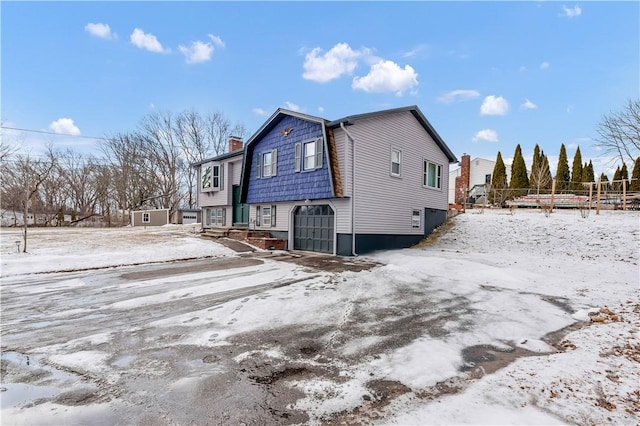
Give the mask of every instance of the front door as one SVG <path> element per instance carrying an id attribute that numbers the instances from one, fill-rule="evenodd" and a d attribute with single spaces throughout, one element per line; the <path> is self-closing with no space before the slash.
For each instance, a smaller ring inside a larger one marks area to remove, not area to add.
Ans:
<path id="1" fill-rule="evenodd" d="M 240 203 L 240 195 L 241 189 L 239 185 L 233 185 L 233 225 L 248 225 L 249 212 L 249 208 L 247 204 Z"/>

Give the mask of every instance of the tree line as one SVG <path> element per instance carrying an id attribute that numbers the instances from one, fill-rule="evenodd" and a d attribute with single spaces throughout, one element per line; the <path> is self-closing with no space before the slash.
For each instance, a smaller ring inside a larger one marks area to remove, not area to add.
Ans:
<path id="1" fill-rule="evenodd" d="M 100 141 L 100 154 L 81 154 L 70 149 L 61 152 L 50 145 L 44 154 L 34 155 L 18 152 L 18 147 L 3 140 L 0 144 L 0 205 L 4 215 L 12 214 L 14 223 L 24 226 L 26 252 L 26 231 L 27 217 L 31 214 L 38 225 L 59 226 L 65 222 L 64 217 L 71 215 L 71 222 L 76 223 L 100 214 L 110 225 L 114 220 L 121 224 L 128 223 L 130 211 L 143 208 L 168 208 L 171 214 L 180 207 L 194 208 L 196 204 L 196 171 L 191 164 L 226 152 L 229 136 L 245 137 L 246 131 L 242 123 L 233 124 L 222 112 L 203 114 L 191 110 L 175 114 L 170 112 L 153 112 L 144 117 L 133 131 L 115 134 Z"/>
<path id="2" fill-rule="evenodd" d="M 506 169 L 501 153 L 498 152 L 492 175 L 489 199 L 491 203 L 501 204 L 508 199 L 515 198 L 532 193 L 536 194 L 547 193 L 551 188 L 555 178 L 555 193 L 566 193 L 581 194 L 588 190 L 588 184 L 596 182 L 592 160 L 583 163 L 579 145 L 574 155 L 571 169 L 570 170 L 565 145 L 561 144 L 555 176 L 552 176 L 547 155 L 540 148 L 538 144 L 535 145 L 530 172 L 527 169 L 520 145 L 516 146 L 509 180 L 507 176 Z M 612 191 L 631 191 L 640 191 L 640 156 L 635 159 L 632 175 L 630 179 L 626 163 L 622 161 L 622 166 L 618 166 L 615 172 L 611 184 L 605 172 L 598 177 L 599 182 L 605 182 Z"/>

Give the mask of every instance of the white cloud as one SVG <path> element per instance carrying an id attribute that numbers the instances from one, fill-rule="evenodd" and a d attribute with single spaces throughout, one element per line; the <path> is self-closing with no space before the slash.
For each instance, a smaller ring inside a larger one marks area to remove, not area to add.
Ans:
<path id="1" fill-rule="evenodd" d="M 285 101 L 284 103 L 287 109 L 291 110 L 292 111 L 301 112 L 301 107 L 298 105 L 289 101 Z"/>
<path id="2" fill-rule="evenodd" d="M 472 99 L 481 96 L 479 92 L 475 90 L 468 90 L 460 89 L 458 90 L 454 90 L 446 93 L 437 98 L 439 102 L 447 104 L 451 103 L 464 101 Z"/>
<path id="3" fill-rule="evenodd" d="M 157 40 L 156 36 L 150 33 L 144 33 L 144 31 L 136 27 L 130 36 L 130 40 L 132 44 L 139 48 L 158 53 L 167 53 L 171 50 L 163 48 L 162 44 Z"/>
<path id="4" fill-rule="evenodd" d="M 190 64 L 194 64 L 206 62 L 210 60 L 215 49 L 214 45 L 218 47 L 225 47 L 224 43 L 220 38 L 220 37 L 209 34 L 210 42 L 195 41 L 188 47 L 181 45 L 178 48 L 185 57 L 186 63 Z"/>
<path id="5" fill-rule="evenodd" d="M 253 112 L 258 115 L 261 116 L 267 116 L 268 114 L 264 109 L 257 107 L 255 108 L 253 108 Z"/>
<path id="6" fill-rule="evenodd" d="M 88 23 L 84 29 L 92 35 L 98 37 L 105 39 L 116 39 L 117 35 L 111 32 L 110 26 L 108 24 L 98 23 Z"/>
<path id="7" fill-rule="evenodd" d="M 582 11 L 580 7 L 576 5 L 572 8 L 568 8 L 568 7 L 564 5 L 562 6 L 563 12 L 558 15 L 561 16 L 571 18 L 573 18 L 581 15 Z"/>
<path id="8" fill-rule="evenodd" d="M 482 115 L 506 115 L 509 109 L 509 105 L 506 99 L 502 97 L 498 97 L 491 95 L 485 98 L 480 110 Z"/>
<path id="9" fill-rule="evenodd" d="M 524 66 L 521 66 L 519 69 L 520 72 L 526 72 L 527 70 L 528 69 Z"/>
<path id="10" fill-rule="evenodd" d="M 484 129 L 479 131 L 474 135 L 473 140 L 474 141 L 480 141 L 497 142 L 499 141 L 497 132 L 491 129 Z"/>
<path id="11" fill-rule="evenodd" d="M 525 101 L 521 106 L 521 108 L 526 109 L 537 109 L 537 105 L 532 102 L 528 99 L 525 99 Z"/>
<path id="12" fill-rule="evenodd" d="M 317 110 L 318 110 L 319 113 L 323 113 L 325 109 L 323 108 L 325 107 L 319 106 Z"/>
<path id="13" fill-rule="evenodd" d="M 309 80 L 321 83 L 336 79 L 345 74 L 351 74 L 357 66 L 358 59 L 364 55 L 370 53 L 368 49 L 359 50 L 354 50 L 346 43 L 338 43 L 326 53 L 322 54 L 322 49 L 318 47 L 315 48 L 305 56 L 305 60 L 303 64 L 304 71 L 303 78 Z"/>
<path id="14" fill-rule="evenodd" d="M 573 105 L 569 105 L 566 109 L 567 114 L 568 113 L 570 113 L 574 110 L 574 106 Z"/>
<path id="15" fill-rule="evenodd" d="M 426 44 L 421 44 L 416 46 L 412 49 L 411 50 L 404 53 L 403 52 L 403 57 L 407 58 L 408 57 L 413 57 L 424 51 L 428 49 L 429 46 Z"/>
<path id="16" fill-rule="evenodd" d="M 60 134 L 70 135 L 77 136 L 81 134 L 80 129 L 76 126 L 71 118 L 60 118 L 52 122 L 49 126 L 49 130 L 55 133 Z"/>
<path id="17" fill-rule="evenodd" d="M 546 61 L 545 61 L 540 64 L 540 69 L 544 70 L 549 68 L 550 67 L 550 63 Z"/>
<path id="18" fill-rule="evenodd" d="M 370 71 L 365 77 L 354 77 L 352 84 L 352 88 L 362 90 L 366 92 L 373 92 L 377 93 L 384 92 L 395 92 L 397 96 L 401 96 L 405 90 L 410 90 L 414 94 L 418 83 L 417 79 L 418 75 L 411 66 L 405 65 L 404 69 L 400 67 L 394 62 L 386 60 L 382 60 L 372 66 Z"/>

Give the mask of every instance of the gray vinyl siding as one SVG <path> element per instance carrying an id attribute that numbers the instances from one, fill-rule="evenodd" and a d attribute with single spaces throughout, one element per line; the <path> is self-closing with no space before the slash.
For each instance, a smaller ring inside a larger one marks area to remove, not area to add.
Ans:
<path id="1" fill-rule="evenodd" d="M 237 159 L 234 158 L 235 161 L 229 162 L 229 168 L 231 169 L 229 174 L 231 177 L 231 185 L 238 185 L 241 183 L 242 163 L 242 157 L 238 157 Z"/>
<path id="2" fill-rule="evenodd" d="M 422 234 L 424 230 L 424 212 L 422 215 L 420 228 L 413 228 L 411 222 L 412 209 L 420 209 L 423 213 L 425 208 L 447 210 L 449 165 L 447 157 L 409 111 L 368 119 L 359 120 L 347 129 L 354 138 L 356 146 L 355 204 L 356 212 L 355 231 L 360 234 Z M 422 186 L 423 159 L 442 165 L 441 189 L 433 189 Z M 401 177 L 392 177 L 390 173 L 390 157 L 392 147 L 402 151 Z"/>

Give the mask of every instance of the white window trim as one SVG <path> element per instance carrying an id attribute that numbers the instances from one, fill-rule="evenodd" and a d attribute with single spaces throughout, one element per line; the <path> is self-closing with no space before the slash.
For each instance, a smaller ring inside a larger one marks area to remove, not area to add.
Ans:
<path id="1" fill-rule="evenodd" d="M 426 159 L 423 159 L 422 185 L 422 186 L 434 190 L 442 190 L 442 177 L 443 169 L 442 165 Z M 428 173 L 429 169 L 429 165 L 434 165 L 436 168 L 436 186 L 430 186 L 428 180 L 429 176 Z"/>
<path id="2" fill-rule="evenodd" d="M 412 229 L 419 229 L 421 228 L 422 220 L 422 214 L 420 209 L 412 209 L 412 214 L 411 221 Z M 417 227 L 415 221 L 417 216 Z M 415 214 L 417 211 L 418 215 L 416 216 Z"/>
<path id="3" fill-rule="evenodd" d="M 266 228 L 276 227 L 276 205 L 264 205 L 266 206 L 256 205 L 256 214 L 255 223 L 257 227 Z M 264 215 L 267 210 L 269 211 L 269 215 Z M 268 217 L 268 221 L 264 219 Z"/>
<path id="4" fill-rule="evenodd" d="M 142 222 L 145 223 L 150 223 L 150 213 L 146 212 L 143 212 L 142 215 Z"/>
<path id="5" fill-rule="evenodd" d="M 213 169 L 211 164 L 202 167 L 201 183 L 201 187 L 202 191 L 207 191 L 211 189 L 213 181 Z M 208 171 L 209 177 L 205 186 L 205 178 L 207 174 Z"/>
<path id="6" fill-rule="evenodd" d="M 223 181 L 224 175 L 223 171 L 224 164 L 208 164 L 202 168 L 202 173 L 200 185 L 201 185 L 201 191 L 206 192 L 215 191 L 219 191 L 223 189 Z M 207 170 L 209 170 L 209 177 L 208 184 L 206 187 L 204 180 Z M 217 186 L 215 182 L 217 178 Z"/>
<path id="7" fill-rule="evenodd" d="M 226 208 L 212 208 L 209 212 L 209 225 L 214 226 L 219 226 L 224 227 L 226 224 Z"/>
<path id="8" fill-rule="evenodd" d="M 294 172 L 307 172 L 323 168 L 324 141 L 322 137 L 297 143 L 295 147 L 295 157 Z M 308 153 L 312 150 L 309 148 L 313 148 L 313 153 Z"/>
<path id="9" fill-rule="evenodd" d="M 391 148 L 390 155 L 390 175 L 393 177 L 401 177 L 402 175 L 402 150 L 395 148 Z M 398 165 L 398 173 L 393 172 L 393 167 L 394 163 Z M 394 153 L 398 153 L 398 162 L 396 163 L 393 160 Z"/>
<path id="10" fill-rule="evenodd" d="M 257 158 L 257 178 L 266 178 L 273 177 L 277 175 L 277 148 L 272 150 L 258 153 Z M 264 162 L 268 155 L 269 162 Z"/>

